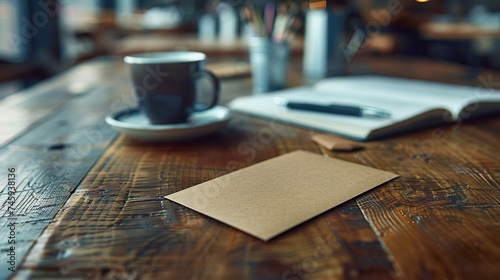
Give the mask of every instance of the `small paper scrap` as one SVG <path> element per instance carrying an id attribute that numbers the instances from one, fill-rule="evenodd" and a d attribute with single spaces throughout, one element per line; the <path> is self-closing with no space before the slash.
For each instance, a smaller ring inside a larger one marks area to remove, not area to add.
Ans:
<path id="1" fill-rule="evenodd" d="M 310 138 L 315 142 L 320 145 L 331 151 L 350 151 L 359 150 L 364 148 L 364 146 L 360 144 L 337 136 L 324 134 L 315 134 Z"/>

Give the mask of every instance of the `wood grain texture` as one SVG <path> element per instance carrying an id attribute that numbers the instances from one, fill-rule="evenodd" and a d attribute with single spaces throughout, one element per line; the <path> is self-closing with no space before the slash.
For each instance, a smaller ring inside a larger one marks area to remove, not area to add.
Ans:
<path id="1" fill-rule="evenodd" d="M 350 153 L 329 151 L 317 145 L 309 138 L 313 132 L 288 126 L 273 126 L 270 122 L 237 114 L 226 128 L 208 137 L 184 143 L 145 144 L 120 135 L 105 151 L 39 238 L 15 276 L 19 278 L 46 279 L 370 279 L 497 279 L 500 275 L 498 261 L 500 257 L 500 198 L 500 146 L 500 118 L 497 117 L 427 129 L 366 143 L 366 149 Z M 345 203 L 267 242 L 262 241 L 184 207 L 166 200 L 163 196 L 296 149 L 301 149 L 401 174 L 399 178 Z M 229 100 L 231 96 L 248 93 L 251 87 L 248 78 L 223 82 L 223 100 Z M 82 123 L 95 123 L 97 118 L 86 116 Z M 96 115 L 106 108 L 94 104 Z M 6 150 L 17 149 L 14 141 Z M 43 170 L 42 165 L 32 170 Z"/>
<path id="2" fill-rule="evenodd" d="M 0 111 L 2 115 L 0 119 L 0 148 L 31 128 L 42 122 L 61 109 L 63 105 L 76 98 L 85 92 L 78 92 L 78 90 L 90 91 L 94 89 L 103 89 L 103 86 L 106 82 L 106 77 L 111 73 L 112 69 L 116 69 L 116 62 L 103 59 L 83 64 L 46 81 L 7 97 L 1 100 L 0 105 Z"/>
<path id="3" fill-rule="evenodd" d="M 8 243 L 9 230 L 5 230 L 11 222 L 15 221 L 15 248 L 17 268 L 27 252 L 72 193 L 78 184 L 103 152 L 109 142 L 115 137 L 116 133 L 103 123 L 104 114 L 109 108 L 111 103 L 115 100 L 106 83 L 99 83 L 100 90 L 96 90 L 77 96 L 71 96 L 67 91 L 63 91 L 60 87 L 63 82 L 71 82 L 73 74 L 80 80 L 89 73 L 86 70 L 87 64 L 83 66 L 57 79 L 54 83 L 50 81 L 29 93 L 25 93 L 8 100 L 0 106 L 12 106 L 10 112 L 23 112 L 23 122 L 16 122 L 16 134 L 10 129 L 4 135 L 17 138 L 7 146 L 0 150 L 0 169 L 2 173 L 0 180 L 1 189 L 0 196 L 0 227 L 0 245 L 2 252 L 7 252 L 14 243 Z M 17 189 L 14 195 L 16 202 L 12 205 L 8 203 L 9 196 L 7 173 L 9 168 L 15 168 L 15 180 Z M 0 265 L 0 278 L 6 278 L 10 273 L 7 262 L 3 261 Z M 109 83 L 116 83 L 118 77 L 123 80 L 123 75 L 108 73 Z M 103 69 L 98 61 L 92 68 L 97 76 Z M 32 128 L 19 136 L 21 129 Z M 39 117 L 43 117 L 44 121 L 36 125 Z M 94 82 L 99 82 L 100 78 L 94 76 Z M 94 112 L 86 118 L 81 118 L 92 111 Z M 13 206 L 13 217 L 8 206 Z M 13 100 L 20 100 L 18 104 L 12 104 Z"/>
<path id="4" fill-rule="evenodd" d="M 491 154 L 465 147 L 473 147 L 481 142 L 471 140 L 469 136 L 474 128 L 468 125 L 460 127 L 460 131 L 450 131 L 432 147 L 421 144 L 432 135 L 419 134 L 413 137 L 405 136 L 403 143 L 412 141 L 414 145 L 406 145 L 405 150 L 391 157 L 385 154 L 362 157 L 363 162 L 381 168 L 398 167 L 395 171 L 402 175 L 399 185 L 374 192 L 359 200 L 360 208 L 376 230 L 404 273 L 403 276 L 413 279 L 425 278 L 446 279 L 479 277 L 483 279 L 494 278 L 499 275 L 500 271 L 496 265 L 500 256 L 500 241 L 496 235 L 500 229 L 498 221 L 499 194 L 498 178 L 490 174 L 498 171 L 498 158 L 499 150 L 495 150 Z M 489 157 L 487 165 L 481 164 L 477 159 Z M 384 161 L 380 161 L 380 156 L 384 156 Z M 487 136 L 491 139 L 497 137 Z"/>
<path id="5" fill-rule="evenodd" d="M 234 123 L 223 131 L 201 142 L 165 145 L 146 145 L 120 137 L 89 174 L 37 244 L 23 268 L 33 277 L 47 275 L 62 278 L 70 277 L 105 278 L 117 275 L 127 278 L 184 278 L 249 279 L 398 278 L 467 279 L 476 275 L 488 279 L 500 273 L 496 265 L 499 252 L 498 200 L 492 199 L 490 193 L 498 194 L 498 186 L 491 172 L 498 172 L 497 148 L 488 146 L 492 153 L 477 152 L 477 159 L 494 163 L 490 166 L 476 166 L 475 160 L 453 150 L 466 142 L 474 151 L 478 148 L 469 135 L 482 123 L 467 124 L 455 132 L 452 127 L 444 128 L 446 137 L 433 153 L 422 151 L 423 147 L 413 143 L 430 135 L 426 130 L 380 142 L 370 142 L 366 150 L 355 153 L 323 153 L 358 163 L 400 173 L 402 177 L 322 215 L 266 243 L 179 205 L 164 200 L 162 196 L 225 174 L 233 168 L 239 168 L 296 149 L 304 149 L 318 152 L 318 147 L 308 139 L 308 131 L 288 128 L 263 147 L 252 161 L 243 160 L 237 146 L 266 125 L 266 121 L 236 118 L 234 122 L 245 123 L 244 129 Z M 485 121 L 485 127 L 496 127 L 498 120 Z M 411 170 L 402 169 L 406 160 L 412 161 Z"/>

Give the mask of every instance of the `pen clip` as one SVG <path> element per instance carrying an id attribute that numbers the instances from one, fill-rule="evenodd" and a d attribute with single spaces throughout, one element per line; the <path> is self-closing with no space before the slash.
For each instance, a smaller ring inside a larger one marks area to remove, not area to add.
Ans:
<path id="1" fill-rule="evenodd" d="M 382 109 L 377 108 L 368 106 L 365 106 L 360 108 L 362 116 L 376 118 L 386 118 L 390 117 L 391 114 L 387 111 Z"/>

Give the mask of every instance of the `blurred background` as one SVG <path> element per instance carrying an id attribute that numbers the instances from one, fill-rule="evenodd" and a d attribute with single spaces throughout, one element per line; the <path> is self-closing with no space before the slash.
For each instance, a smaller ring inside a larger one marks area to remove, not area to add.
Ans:
<path id="1" fill-rule="evenodd" d="M 35 84 L 86 60 L 99 56 L 120 56 L 137 52 L 184 50 L 196 50 L 205 52 L 211 57 L 240 57 L 244 59 L 248 56 L 247 37 L 258 32 L 259 21 L 265 22 L 267 8 L 272 7 L 276 22 L 280 15 L 288 15 L 287 38 L 292 45 L 292 55 L 299 60 L 303 53 L 308 11 L 327 9 L 339 16 L 338 26 L 344 31 L 346 43 L 356 31 L 363 33 L 362 39 L 354 49 L 356 54 L 365 56 L 422 58 L 450 62 L 468 67 L 500 70 L 500 0 L 354 0 L 320 1 L 272 1 L 216 0 L 210 1 L 190 0 L 0 0 L 0 98 Z"/>

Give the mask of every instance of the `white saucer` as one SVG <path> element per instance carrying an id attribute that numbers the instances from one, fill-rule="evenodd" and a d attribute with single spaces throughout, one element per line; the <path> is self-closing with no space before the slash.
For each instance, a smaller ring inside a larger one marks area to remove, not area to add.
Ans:
<path id="1" fill-rule="evenodd" d="M 231 117 L 231 113 L 228 108 L 221 106 L 215 106 L 215 107 L 205 111 L 193 113 L 187 123 L 175 124 L 151 124 L 145 116 L 137 109 L 128 110 L 114 113 L 106 117 L 106 122 L 117 129 L 121 133 L 130 137 L 141 140 L 151 142 L 186 140 L 206 135 L 214 132 L 225 126 Z"/>

